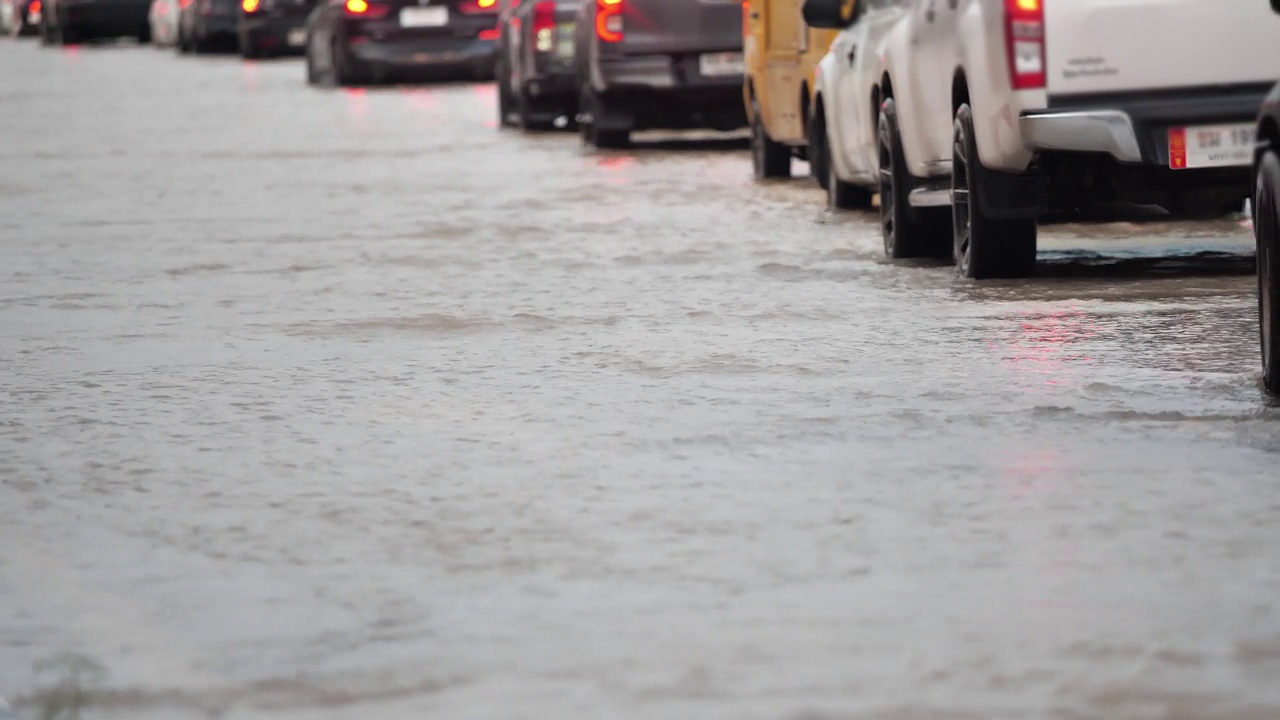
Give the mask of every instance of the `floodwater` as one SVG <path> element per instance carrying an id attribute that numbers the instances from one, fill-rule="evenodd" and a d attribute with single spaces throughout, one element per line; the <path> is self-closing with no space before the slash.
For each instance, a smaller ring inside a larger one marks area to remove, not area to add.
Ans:
<path id="1" fill-rule="evenodd" d="M 1280 413 L 1260 391 L 1250 235 L 1235 222 L 1062 227 L 1046 230 L 1040 278 L 1021 282 L 966 283 L 945 267 L 884 262 L 874 216 L 826 212 L 809 179 L 756 186 L 740 143 L 663 137 L 622 152 L 592 155 L 569 136 L 498 132 L 490 85 L 322 91 L 306 88 L 300 62 L 184 57 L 130 45 L 57 50 L 0 42 L 0 691 L 20 718 L 79 702 L 87 718 L 758 718 L 764 720 L 1280 717 Z"/>

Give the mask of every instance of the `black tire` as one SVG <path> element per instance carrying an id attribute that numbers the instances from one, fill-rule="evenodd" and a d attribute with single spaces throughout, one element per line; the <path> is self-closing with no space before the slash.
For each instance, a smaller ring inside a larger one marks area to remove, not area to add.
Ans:
<path id="1" fill-rule="evenodd" d="M 63 22 L 59 22 L 57 36 L 59 44 L 63 46 L 74 45 L 79 42 L 82 34 L 80 30 Z"/>
<path id="2" fill-rule="evenodd" d="M 605 100 L 596 93 L 585 80 L 581 87 L 581 95 L 580 107 L 584 116 L 590 118 L 580 123 L 580 133 L 584 143 L 597 149 L 614 149 L 626 147 L 630 142 L 630 131 L 621 129 L 600 129 L 599 124 L 600 118 L 611 115 L 611 110 Z"/>
<path id="3" fill-rule="evenodd" d="M 42 46 L 53 46 L 58 40 L 55 30 L 49 23 L 47 16 L 41 18 L 40 29 L 40 42 Z"/>
<path id="4" fill-rule="evenodd" d="M 987 189 L 983 180 L 985 171 L 979 159 L 973 127 L 972 110 L 968 104 L 962 104 L 956 113 L 953 132 L 952 209 L 953 242 L 952 249 L 958 275 L 972 279 L 1013 278 L 1028 277 L 1034 273 L 1036 262 L 1037 221 L 1033 219 L 995 219 L 982 212 L 982 198 Z"/>
<path id="5" fill-rule="evenodd" d="M 500 62 L 495 73 L 498 87 L 498 103 L 499 127 L 503 128 L 516 126 L 513 116 L 517 113 L 516 102 L 510 87 L 510 74 L 504 62 Z"/>
<path id="6" fill-rule="evenodd" d="M 150 44 L 152 41 L 152 34 L 149 22 L 141 27 L 136 37 L 138 44 Z"/>
<path id="7" fill-rule="evenodd" d="M 944 209 L 926 208 L 911 208 L 908 197 L 914 182 L 908 171 L 902 146 L 894 99 L 888 98 L 881 105 L 877 134 L 882 237 L 886 256 L 896 259 L 942 256 L 946 254 L 949 236 L 947 225 L 950 219 Z"/>
<path id="8" fill-rule="evenodd" d="M 555 121 L 558 114 L 549 112 L 545 106 L 541 106 L 528 95 L 526 89 L 522 87 L 517 96 L 518 118 L 520 127 L 525 131 L 538 132 L 550 131 L 555 129 Z"/>
<path id="9" fill-rule="evenodd" d="M 1257 266 L 1260 340 L 1263 368 L 1263 384 L 1272 393 L 1280 393 L 1280 158 L 1274 149 L 1263 154 L 1259 166 L 1254 204 L 1254 219 L 1257 248 Z"/>
<path id="10" fill-rule="evenodd" d="M 354 62 L 345 51 L 345 47 L 335 37 L 331 44 L 331 59 L 332 73 L 334 84 L 340 87 L 349 87 L 358 86 L 364 83 L 363 78 L 355 66 Z"/>
<path id="11" fill-rule="evenodd" d="M 791 176 L 792 153 L 788 146 L 775 142 L 769 137 L 762 120 L 762 113 L 757 102 L 753 98 L 752 102 L 751 133 L 751 151 L 754 177 L 759 180 L 778 178 L 786 178 Z"/>
<path id="12" fill-rule="evenodd" d="M 824 104 L 820 98 L 814 111 L 808 121 L 808 138 L 809 142 L 807 153 L 813 178 L 822 189 L 826 190 L 828 186 L 829 169 L 826 165 L 829 159 L 829 155 L 827 146 L 828 140 L 826 132 Z"/>
<path id="13" fill-rule="evenodd" d="M 321 84 L 321 77 L 315 66 L 314 54 L 312 48 L 312 44 L 308 41 L 305 54 L 306 74 L 306 81 L 308 85 L 314 86 Z"/>
<path id="14" fill-rule="evenodd" d="M 873 191 L 839 180 L 824 119 L 816 115 L 811 125 L 809 152 L 813 158 L 811 162 L 816 174 L 821 173 L 825 176 L 819 183 L 826 191 L 828 208 L 832 210 L 870 209 L 874 195 Z"/>
<path id="15" fill-rule="evenodd" d="M 262 49 L 255 38 L 246 32 L 240 32 L 238 38 L 238 48 L 240 56 L 245 60 L 251 60 L 260 58 L 263 54 Z"/>

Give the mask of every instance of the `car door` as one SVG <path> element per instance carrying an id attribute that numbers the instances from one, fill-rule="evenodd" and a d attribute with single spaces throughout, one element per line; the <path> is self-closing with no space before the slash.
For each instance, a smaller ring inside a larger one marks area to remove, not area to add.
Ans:
<path id="1" fill-rule="evenodd" d="M 958 53 L 958 7 L 960 0 L 913 0 L 911 10 L 911 40 L 914 51 L 910 79 L 905 88 L 910 94 L 914 117 L 907 118 L 903 124 L 909 123 L 921 133 L 919 148 L 925 153 L 925 158 L 919 158 L 926 166 L 940 170 L 949 167 L 952 153 L 951 140 L 953 119 L 950 112 L 951 85 Z M 895 84 L 895 90 L 900 96 L 904 88 Z"/>
<path id="2" fill-rule="evenodd" d="M 874 89 L 878 84 L 882 69 L 879 44 L 888 31 L 905 13 L 903 0 L 867 0 L 860 5 L 854 23 L 837 37 L 830 51 L 840 70 L 835 83 L 837 111 L 834 115 L 835 141 L 849 171 L 863 177 L 874 174 L 877 164 L 875 141 L 879 110 L 872 98 Z"/>

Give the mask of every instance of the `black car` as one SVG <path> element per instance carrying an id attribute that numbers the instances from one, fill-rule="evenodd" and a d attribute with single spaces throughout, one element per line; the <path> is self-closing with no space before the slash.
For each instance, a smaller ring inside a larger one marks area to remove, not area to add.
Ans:
<path id="1" fill-rule="evenodd" d="M 526 129 L 550 129 L 561 116 L 573 117 L 577 114 L 578 84 L 573 61 L 575 16 L 582 0 L 526 0 L 505 9 L 501 21 L 496 75 L 498 88 L 500 126 L 520 126 Z"/>
<path id="2" fill-rule="evenodd" d="M 233 48 L 238 41 L 240 0 L 192 0 L 181 7 L 179 18 L 177 48 L 180 53 L 204 53 L 220 48 Z"/>
<path id="3" fill-rule="evenodd" d="M 141 42 L 148 42 L 150 38 L 150 26 L 149 17 L 151 0 L 43 0 L 40 15 L 40 31 L 42 44 L 73 44 L 81 41 L 134 36 Z"/>
<path id="4" fill-rule="evenodd" d="M 729 0 L 593 0 L 581 4 L 575 26 L 575 58 L 580 86 L 579 117 L 583 141 L 598 148 L 627 145 L 633 130 L 707 128 L 727 131 L 747 126 L 743 94 L 743 4 Z"/>
<path id="5" fill-rule="evenodd" d="M 1280 306 L 1280 226 L 1280 85 L 1277 85 L 1264 102 L 1260 112 L 1257 130 L 1257 149 L 1255 157 L 1254 228 L 1257 247 L 1257 265 L 1261 346 L 1265 387 L 1271 391 L 1280 394 Z M 1280 0 L 1272 0 L 1272 7 L 1280 14 Z"/>
<path id="6" fill-rule="evenodd" d="M 241 55 L 246 58 L 253 58 L 271 54 L 302 53 L 306 45 L 306 22 L 315 4 L 315 0 L 240 0 L 239 45 Z"/>
<path id="7" fill-rule="evenodd" d="M 499 5 L 497 0 L 334 0 L 317 7 L 307 22 L 307 79 L 312 84 L 326 82 L 346 86 L 393 79 L 420 79 L 450 77 L 493 78 L 496 57 Z"/>

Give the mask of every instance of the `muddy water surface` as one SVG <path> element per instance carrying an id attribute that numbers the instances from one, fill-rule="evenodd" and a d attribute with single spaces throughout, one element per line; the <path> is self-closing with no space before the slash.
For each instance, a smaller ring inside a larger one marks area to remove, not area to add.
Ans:
<path id="1" fill-rule="evenodd" d="M 525 136 L 495 130 L 492 86 L 326 91 L 306 89 L 300 63 L 187 58 L 131 46 L 57 50 L 0 42 L 0 442 L 0 691 L 24 717 L 85 687 L 86 718 L 1273 718 L 1280 715 L 1279 413 L 1259 391 L 1249 235 L 1234 223 L 1067 226 L 1046 231 L 1039 279 L 985 284 L 957 281 L 947 267 L 885 264 L 873 216 L 827 213 L 807 179 L 757 187 L 736 143 L 659 140 L 596 156 L 565 135 Z"/>

